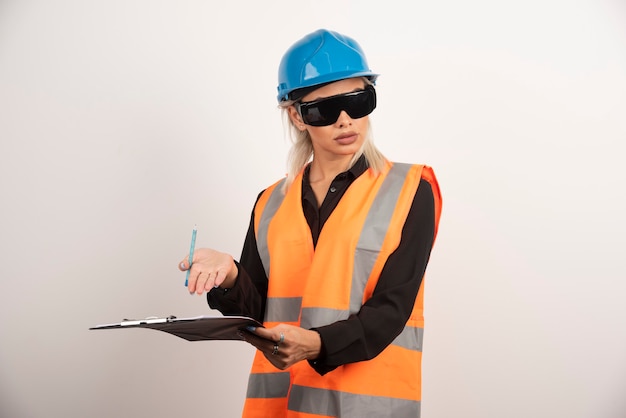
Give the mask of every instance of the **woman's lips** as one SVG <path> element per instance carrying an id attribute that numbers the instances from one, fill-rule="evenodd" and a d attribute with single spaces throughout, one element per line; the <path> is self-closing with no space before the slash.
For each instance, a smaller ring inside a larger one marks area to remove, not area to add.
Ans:
<path id="1" fill-rule="evenodd" d="M 359 134 L 352 132 L 349 133 L 341 134 L 335 138 L 335 141 L 343 145 L 348 145 L 354 143 L 357 139 Z"/>

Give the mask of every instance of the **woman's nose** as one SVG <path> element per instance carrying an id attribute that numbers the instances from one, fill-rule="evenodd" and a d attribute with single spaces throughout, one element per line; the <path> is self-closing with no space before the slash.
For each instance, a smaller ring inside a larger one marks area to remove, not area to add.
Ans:
<path id="1" fill-rule="evenodd" d="M 342 110 L 338 118 L 336 123 L 339 127 L 350 126 L 352 123 L 352 119 L 347 113 L 345 110 Z"/>

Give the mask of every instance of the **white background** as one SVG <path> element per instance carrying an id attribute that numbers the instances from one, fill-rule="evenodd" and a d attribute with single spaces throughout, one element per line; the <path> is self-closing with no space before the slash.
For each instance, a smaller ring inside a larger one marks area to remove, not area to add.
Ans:
<path id="1" fill-rule="evenodd" d="M 239 417 L 253 350 L 243 342 L 189 342 L 151 330 L 89 331 L 88 327 L 129 317 L 211 314 L 203 298 L 188 295 L 176 265 L 187 254 L 192 226 L 199 225 L 198 244 L 239 255 L 256 193 L 284 175 L 287 145 L 275 99 L 277 65 L 284 51 L 301 36 L 323 26 L 355 37 L 366 51 L 372 69 L 382 74 L 378 83 L 379 106 L 372 116 L 376 143 L 391 160 L 433 165 L 440 182 L 444 205 L 439 234 L 427 273 L 422 417 L 519 418 L 525 417 L 616 418 L 626 417 L 626 246 L 624 150 L 626 135 L 626 4 L 621 0 L 439 1 L 148 1 L 20 1 L 0 0 L 0 417 Z"/>

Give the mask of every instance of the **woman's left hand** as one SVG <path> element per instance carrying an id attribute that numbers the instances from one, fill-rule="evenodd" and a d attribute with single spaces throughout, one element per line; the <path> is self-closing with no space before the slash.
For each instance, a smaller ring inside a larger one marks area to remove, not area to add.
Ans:
<path id="1" fill-rule="evenodd" d="M 321 348 L 321 339 L 319 334 L 315 331 L 307 330 L 303 328 L 286 324 L 280 324 L 272 328 L 265 328 L 259 327 L 254 330 L 246 331 L 242 333 L 244 340 L 251 344 L 261 351 L 270 362 L 276 367 L 282 370 L 286 369 L 298 362 L 304 360 L 312 360 L 318 358 Z"/>

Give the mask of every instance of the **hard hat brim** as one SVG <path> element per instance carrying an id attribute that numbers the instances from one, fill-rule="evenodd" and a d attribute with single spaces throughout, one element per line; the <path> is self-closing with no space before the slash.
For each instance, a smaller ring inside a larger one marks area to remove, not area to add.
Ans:
<path id="1" fill-rule="evenodd" d="M 278 96 L 277 98 L 279 102 L 289 100 L 297 101 L 309 93 L 328 84 L 346 79 L 364 77 L 368 79 L 374 84 L 379 75 L 370 71 L 357 72 L 347 71 L 344 73 L 336 73 L 320 77 L 303 82 L 299 88 L 284 93 Z"/>

